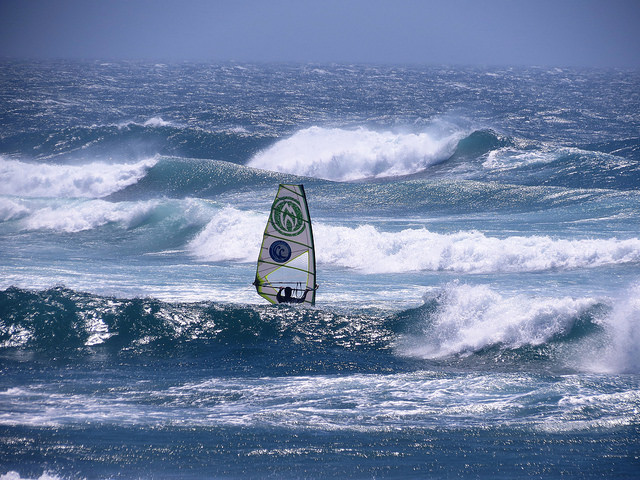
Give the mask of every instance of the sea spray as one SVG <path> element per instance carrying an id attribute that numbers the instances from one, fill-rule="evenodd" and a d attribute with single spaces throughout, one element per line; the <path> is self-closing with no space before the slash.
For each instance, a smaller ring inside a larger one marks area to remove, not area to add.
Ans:
<path id="1" fill-rule="evenodd" d="M 251 262 L 256 261 L 260 246 L 262 231 L 266 222 L 267 214 L 262 215 L 238 210 L 231 207 L 225 207 L 217 212 L 212 219 L 206 226 L 188 245 L 190 252 L 199 259 L 206 261 L 232 261 Z"/>
<path id="2" fill-rule="evenodd" d="M 597 371 L 621 373 L 640 373 L 640 283 L 634 283 L 613 300 L 613 306 L 609 312 L 601 318 L 600 323 L 605 329 L 606 337 L 604 346 L 594 350 L 597 354 L 584 359 L 585 365 Z"/>
<path id="3" fill-rule="evenodd" d="M 421 323 L 412 327 L 421 333 L 403 334 L 398 340 L 397 350 L 400 354 L 428 359 L 440 358 L 456 355 L 468 355 L 492 347 L 512 350 L 527 346 L 536 346 L 546 344 L 555 337 L 566 336 L 585 313 L 599 303 L 596 299 L 588 298 L 577 299 L 565 297 L 559 298 L 537 297 L 521 295 L 505 296 L 484 285 L 474 286 L 453 282 L 432 296 L 425 299 L 428 308 L 423 309 L 423 316 L 416 320 Z"/>
<path id="4" fill-rule="evenodd" d="M 16 200 L 9 198 L 0 198 L 0 222 L 3 222 L 20 218 L 24 216 L 29 213 L 29 209 L 18 200 Z"/>

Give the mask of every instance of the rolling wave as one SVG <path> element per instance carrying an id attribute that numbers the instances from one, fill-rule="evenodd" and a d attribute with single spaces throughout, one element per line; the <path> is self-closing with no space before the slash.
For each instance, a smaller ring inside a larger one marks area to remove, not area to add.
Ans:
<path id="1" fill-rule="evenodd" d="M 130 200 L 155 196 L 162 196 L 176 198 L 188 196 L 195 196 L 207 198 L 232 190 L 254 189 L 267 186 L 272 187 L 280 183 L 299 183 L 300 179 L 294 176 L 259 170 L 229 162 L 214 160 L 206 160 L 175 157 L 159 157 L 158 162 L 149 170 L 145 176 L 135 183 L 112 194 L 109 198 L 113 200 Z"/>
<path id="2" fill-rule="evenodd" d="M 74 197 L 101 197 L 123 191 L 119 198 L 131 199 L 134 195 L 209 196 L 235 188 L 253 188 L 279 181 L 299 181 L 301 177 L 337 181 L 389 180 L 409 176 L 440 181 L 473 180 L 481 182 L 499 182 L 504 185 L 553 186 L 577 189 L 603 189 L 636 190 L 640 184 L 640 165 L 633 156 L 638 141 L 587 146 L 580 148 L 538 144 L 508 137 L 489 129 L 468 131 L 452 128 L 412 133 L 399 133 L 362 128 L 352 129 L 312 127 L 298 131 L 290 137 L 273 142 L 273 138 L 257 137 L 241 132 L 204 132 L 182 128 L 155 117 L 141 124 L 131 122 L 120 125 L 84 127 L 47 134 L 29 155 L 39 162 L 0 158 L 0 171 L 7 180 L 0 185 L 0 194 L 23 196 Z M 7 138 L 0 140 L 0 151 L 25 155 L 24 148 L 10 149 Z M 42 163 L 42 159 L 56 156 L 56 164 Z M 150 140 L 155 134 L 161 138 L 156 141 Z"/>
<path id="3" fill-rule="evenodd" d="M 334 128 L 311 127 L 299 131 L 286 139 L 280 140 L 251 158 L 247 165 L 265 170 L 336 181 L 356 181 L 416 175 L 435 178 L 462 179 L 473 179 L 481 181 L 497 181 L 523 185 L 539 185 L 578 188 L 595 188 L 634 190 L 640 187 L 640 165 L 637 160 L 638 141 L 633 139 L 626 142 L 587 146 L 581 148 L 550 145 L 511 138 L 490 130 L 402 133 L 369 130 L 363 127 L 353 130 Z"/>
<path id="4" fill-rule="evenodd" d="M 422 271 L 446 271 L 462 273 L 532 272 L 599 267 L 603 266 L 640 263 L 640 239 L 556 239 L 546 236 L 512 236 L 501 238 L 491 237 L 477 231 L 462 231 L 455 233 L 436 233 L 423 228 L 414 228 L 393 232 L 382 231 L 371 225 L 347 227 L 315 222 L 314 229 L 318 264 L 354 269 L 367 274 L 399 273 Z M 216 213 L 205 229 L 188 246 L 200 260 L 253 262 L 255 253 L 260 247 L 264 217 L 229 207 Z"/>
<path id="5" fill-rule="evenodd" d="M 401 326 L 394 347 L 397 354 L 424 359 L 450 359 L 456 363 L 468 361 L 477 364 L 486 361 L 494 366 L 498 363 L 516 361 L 552 360 L 566 367 L 582 371 L 617 373 L 638 373 L 640 366 L 637 326 L 640 316 L 640 283 L 635 282 L 615 297 L 608 299 L 534 296 L 523 294 L 505 296 L 485 285 L 472 286 L 454 282 L 441 289 L 427 295 L 423 306 L 397 314 L 395 320 Z"/>
<path id="6" fill-rule="evenodd" d="M 0 198 L 0 222 L 4 222 L 21 218 L 28 214 L 30 210 L 19 201 L 9 198 Z"/>
<path id="7" fill-rule="evenodd" d="M 597 188 L 627 190 L 636 190 L 640 188 L 640 165 L 638 161 L 609 153 L 564 147 L 541 146 L 537 148 L 524 150 L 511 147 L 505 147 L 489 152 L 482 165 L 485 170 L 482 176 L 483 179 L 529 185 L 545 185 L 575 188 Z"/>
<path id="8" fill-rule="evenodd" d="M 601 318 L 599 323 L 605 328 L 608 334 L 607 341 L 603 350 L 599 356 L 593 356 L 585 355 L 584 362 L 589 368 L 599 372 L 618 373 L 616 372 L 635 373 L 640 372 L 640 331 L 638 327 L 640 323 L 640 282 L 636 282 L 626 289 L 615 298 L 613 307 L 607 316 Z"/>
<path id="9" fill-rule="evenodd" d="M 502 349 L 515 350 L 525 347 L 535 347 L 548 344 L 554 340 L 571 338 L 579 335 L 575 331 L 584 328 L 583 323 L 595 325 L 595 321 L 603 306 L 598 300 L 591 298 L 542 298 L 523 295 L 505 297 L 486 286 L 472 286 L 453 283 L 426 299 L 425 305 L 416 313 L 420 321 L 412 327 L 420 333 L 401 335 L 396 349 L 404 355 L 415 356 L 422 358 L 440 358 L 455 355 L 467 355 L 497 346 Z"/>
<path id="10" fill-rule="evenodd" d="M 45 231 L 63 233 L 74 233 L 95 230 L 110 224 L 128 231 L 147 225 L 163 229 L 164 233 L 155 233 L 148 239 L 153 245 L 159 237 L 166 237 L 167 234 L 174 235 L 182 229 L 203 228 L 219 208 L 203 200 L 189 198 L 177 200 L 164 198 L 156 198 L 147 200 L 115 202 L 101 199 L 57 199 L 15 200 L 0 197 L 0 222 L 11 222 L 14 228 L 21 232 Z"/>
<path id="11" fill-rule="evenodd" d="M 135 228 L 149 219 L 159 205 L 159 201 L 151 201 L 130 203 L 126 202 L 113 203 L 102 200 L 93 200 L 89 201 L 76 201 L 60 203 L 54 206 L 44 206 L 40 208 L 35 208 L 19 222 L 20 230 L 47 230 L 71 233 L 92 230 L 108 224 L 118 224 L 127 229 Z"/>
<path id="12" fill-rule="evenodd" d="M 383 317 L 369 314 L 343 314 L 285 307 L 231 305 L 210 302 L 196 303 L 168 303 L 153 299 L 118 299 L 77 292 L 60 286 L 42 291 L 33 291 L 10 287 L 0 293 L 0 348 L 31 348 L 45 351 L 64 350 L 71 351 L 100 345 L 118 350 L 132 348 L 162 355 L 178 347 L 195 348 L 211 344 L 228 345 L 259 344 L 263 342 L 279 342 L 286 356 L 286 344 L 295 345 L 307 343 L 307 348 L 315 344 L 324 349 L 330 346 L 356 350 L 385 349 L 392 332 L 382 327 Z"/>
<path id="13" fill-rule="evenodd" d="M 9 195 L 23 197 L 75 198 L 79 197 L 92 198 L 103 197 L 136 183 L 156 164 L 157 159 L 150 158 L 131 163 L 107 163 L 97 162 L 79 165 L 49 164 L 26 162 L 4 158 L 0 157 L 0 176 L 4 179 L 0 184 L 0 195 Z"/>
<path id="14" fill-rule="evenodd" d="M 429 166 L 446 160 L 453 154 L 457 142 L 463 135 L 462 131 L 441 136 L 427 133 L 398 133 L 373 131 L 362 127 L 355 130 L 348 130 L 337 128 L 310 127 L 299 131 L 287 139 L 281 140 L 253 157 L 247 165 L 252 167 L 292 174 L 338 181 L 347 181 L 408 175 L 422 171 Z"/>
<path id="15" fill-rule="evenodd" d="M 36 292 L 12 287 L 0 292 L 0 353 L 23 349 L 45 352 L 89 353 L 98 347 L 119 354 L 183 355 L 197 352 L 216 363 L 228 348 L 249 347 L 254 349 L 248 361 L 260 351 L 259 363 L 267 362 L 276 369 L 291 361 L 304 371 L 320 371 L 340 365 L 378 370 L 391 367 L 393 363 L 417 360 L 458 363 L 473 356 L 473 362 L 490 361 L 523 366 L 540 361 L 561 360 L 567 367 L 591 371 L 596 369 L 614 372 L 637 371 L 638 351 L 633 327 L 640 309 L 637 301 L 587 298 L 541 297 L 524 294 L 505 296 L 484 285 L 472 286 L 453 282 L 428 295 L 423 306 L 393 314 L 368 311 L 347 313 L 276 306 L 248 306 L 208 302 L 194 303 L 168 303 L 153 299 L 119 299 L 78 292 L 61 287 Z M 637 284 L 629 290 L 638 294 Z"/>

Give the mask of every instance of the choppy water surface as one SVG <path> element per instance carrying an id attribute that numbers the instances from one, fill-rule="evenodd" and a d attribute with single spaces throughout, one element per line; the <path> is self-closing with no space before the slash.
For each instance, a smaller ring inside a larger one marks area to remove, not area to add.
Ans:
<path id="1" fill-rule="evenodd" d="M 321 478 L 402 478 L 513 477 L 636 478 L 640 462 L 640 274 L 640 74 L 623 70 L 423 68 L 332 65 L 33 63 L 4 61 L 0 69 L 0 469 L 1 478 Z M 251 285 L 268 210 L 280 182 L 304 183 L 314 224 L 320 288 L 315 309 L 265 305 Z"/>

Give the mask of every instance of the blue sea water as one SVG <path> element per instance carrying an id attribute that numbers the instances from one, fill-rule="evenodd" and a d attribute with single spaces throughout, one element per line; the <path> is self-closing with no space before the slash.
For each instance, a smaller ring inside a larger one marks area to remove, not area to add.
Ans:
<path id="1" fill-rule="evenodd" d="M 2 61 L 0 71 L 0 479 L 217 478 L 640 478 L 640 72 L 628 70 L 376 66 L 372 65 L 178 64 Z M 304 183 L 314 224 L 320 289 L 314 309 L 267 305 L 251 286 L 262 233 L 278 183 Z"/>

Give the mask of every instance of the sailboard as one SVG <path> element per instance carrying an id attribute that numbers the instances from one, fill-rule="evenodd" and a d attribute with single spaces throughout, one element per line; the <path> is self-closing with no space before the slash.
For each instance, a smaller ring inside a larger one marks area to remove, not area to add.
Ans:
<path id="1" fill-rule="evenodd" d="M 317 286 L 316 281 L 316 268 L 315 251 L 311 221 L 303 185 L 281 184 L 275 197 L 265 229 L 257 263 L 256 277 L 254 283 L 257 293 L 273 304 L 286 303 L 295 303 L 314 305 Z"/>

